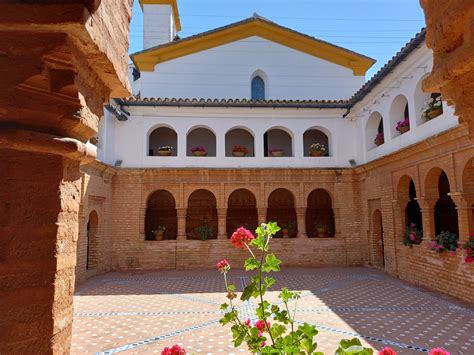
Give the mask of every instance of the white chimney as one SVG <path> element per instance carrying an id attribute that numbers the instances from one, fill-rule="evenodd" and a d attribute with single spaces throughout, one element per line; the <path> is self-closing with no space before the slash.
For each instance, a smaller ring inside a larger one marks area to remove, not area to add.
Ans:
<path id="1" fill-rule="evenodd" d="M 147 49 L 156 46 L 171 42 L 175 37 L 177 33 L 181 29 L 177 4 L 176 0 L 139 0 L 143 11 L 143 49 Z"/>

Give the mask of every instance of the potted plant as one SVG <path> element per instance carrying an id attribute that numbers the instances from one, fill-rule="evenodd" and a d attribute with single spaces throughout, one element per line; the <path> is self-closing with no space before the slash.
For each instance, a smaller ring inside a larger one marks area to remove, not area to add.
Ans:
<path id="1" fill-rule="evenodd" d="M 294 231 L 295 227 L 295 222 L 292 221 L 282 226 L 282 234 L 283 238 L 289 238 L 290 233 Z"/>
<path id="2" fill-rule="evenodd" d="M 233 156 L 238 157 L 242 157 L 246 156 L 249 152 L 249 150 L 245 147 L 241 145 L 234 145 L 232 152 Z"/>
<path id="3" fill-rule="evenodd" d="M 166 229 L 166 227 L 162 225 L 159 225 L 156 230 L 153 230 L 152 233 L 154 236 L 156 241 L 160 241 L 163 240 L 164 233 Z"/>
<path id="4" fill-rule="evenodd" d="M 159 156 L 171 156 L 173 149 L 173 147 L 168 145 L 164 146 L 161 146 L 157 148 Z"/>
<path id="5" fill-rule="evenodd" d="M 279 148 L 274 148 L 270 150 L 270 154 L 274 157 L 282 157 L 284 154 L 284 150 Z"/>
<path id="6" fill-rule="evenodd" d="M 198 146 L 193 148 L 192 147 L 191 152 L 192 152 L 194 156 L 207 156 L 208 153 L 206 149 L 202 146 Z"/>
<path id="7" fill-rule="evenodd" d="M 441 233 L 436 236 L 436 240 L 432 242 L 431 249 L 439 253 L 443 252 L 444 251 L 448 251 L 455 252 L 458 247 L 458 242 L 459 238 L 457 234 L 447 231 L 442 231 Z"/>
<path id="8" fill-rule="evenodd" d="M 420 244 L 422 241 L 423 234 L 422 232 L 415 223 L 411 223 L 406 227 L 406 231 L 403 236 L 403 244 L 407 246 L 412 247 L 413 244 Z"/>
<path id="9" fill-rule="evenodd" d="M 376 146 L 380 146 L 380 145 L 384 144 L 384 133 L 382 132 L 378 132 L 376 136 L 374 142 Z"/>
<path id="10" fill-rule="evenodd" d="M 213 235 L 213 228 L 206 225 L 202 225 L 196 229 L 196 231 L 200 239 L 204 241 L 210 239 Z"/>
<path id="11" fill-rule="evenodd" d="M 429 120 L 434 118 L 442 114 L 443 112 L 442 106 L 441 95 L 438 96 L 430 99 L 426 101 L 422 110 L 422 117 L 423 117 Z"/>
<path id="12" fill-rule="evenodd" d="M 327 237 L 329 233 L 327 225 L 321 224 L 316 224 L 315 227 L 316 232 L 316 236 L 319 238 L 323 238 Z"/>
<path id="13" fill-rule="evenodd" d="M 400 134 L 403 134 L 410 130 L 410 126 L 409 119 L 408 117 L 402 121 L 398 121 L 397 123 L 396 130 L 400 132 Z"/>
<path id="14" fill-rule="evenodd" d="M 317 157 L 322 156 L 326 154 L 326 147 L 324 144 L 318 143 L 312 143 L 309 148 L 309 152 L 310 156 L 315 157 Z"/>
<path id="15" fill-rule="evenodd" d="M 471 239 L 471 240 L 467 242 L 463 245 L 463 249 L 465 253 L 465 256 L 464 261 L 467 263 L 472 263 L 474 260 L 474 239 Z M 471 237 L 472 238 L 473 238 L 472 234 Z"/>

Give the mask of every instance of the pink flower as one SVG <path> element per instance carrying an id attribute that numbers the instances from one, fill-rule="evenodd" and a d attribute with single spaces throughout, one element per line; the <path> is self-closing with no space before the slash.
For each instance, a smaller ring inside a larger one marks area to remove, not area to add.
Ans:
<path id="1" fill-rule="evenodd" d="M 409 239 L 413 241 L 415 240 L 415 236 L 414 233 L 410 233 L 409 235 Z"/>
<path id="2" fill-rule="evenodd" d="M 231 243 L 237 248 L 244 248 L 246 244 L 250 243 L 255 237 L 250 231 L 243 227 L 240 227 L 232 234 L 231 239 Z"/>
<path id="3" fill-rule="evenodd" d="M 450 254 L 452 256 L 456 256 L 456 251 L 451 251 Z"/>
<path id="4" fill-rule="evenodd" d="M 263 320 L 259 320 L 255 323 L 255 327 L 261 332 L 264 332 L 266 330 L 266 326 L 264 321 Z M 269 329 L 271 326 L 270 322 L 267 322 Z"/>
<path id="5" fill-rule="evenodd" d="M 220 271 L 222 272 L 226 272 L 230 270 L 230 266 L 229 262 L 225 259 L 222 259 L 221 261 L 216 264 L 216 268 Z"/>
<path id="6" fill-rule="evenodd" d="M 397 355 L 397 354 L 393 349 L 389 347 L 386 347 L 382 349 L 377 353 L 380 355 Z"/>
<path id="7" fill-rule="evenodd" d="M 250 328 L 251 324 L 251 322 L 249 318 L 248 320 L 247 320 L 243 323 L 244 325 L 245 326 L 249 328 Z"/>
<path id="8" fill-rule="evenodd" d="M 434 348 L 429 351 L 429 355 L 450 355 L 450 353 L 442 348 Z"/>
<path id="9" fill-rule="evenodd" d="M 472 256 L 472 254 L 471 256 L 470 254 L 466 256 L 465 261 L 467 263 L 472 263 L 474 260 Z"/>
<path id="10" fill-rule="evenodd" d="M 185 355 L 186 353 L 184 349 L 183 349 L 178 345 L 173 345 L 171 348 L 167 347 L 162 351 L 161 355 Z"/>
<path id="11" fill-rule="evenodd" d="M 416 224 L 415 223 L 411 223 L 411 228 L 415 228 L 416 226 Z M 388 349 L 392 350 L 390 348 L 386 347 L 386 348 L 383 349 Z"/>

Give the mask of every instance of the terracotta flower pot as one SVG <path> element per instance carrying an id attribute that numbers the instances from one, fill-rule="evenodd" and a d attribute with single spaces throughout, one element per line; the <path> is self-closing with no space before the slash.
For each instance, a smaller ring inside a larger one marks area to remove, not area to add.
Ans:
<path id="1" fill-rule="evenodd" d="M 310 151 L 310 156 L 314 157 L 318 157 L 323 156 L 324 152 L 322 151 Z"/>
<path id="2" fill-rule="evenodd" d="M 400 134 L 403 134 L 409 131 L 410 127 L 408 126 L 402 126 L 404 127 L 400 127 L 399 130 Z"/>
<path id="3" fill-rule="evenodd" d="M 374 142 L 376 146 L 380 146 L 380 145 L 384 144 L 384 139 L 378 139 L 380 140 L 375 140 Z"/>
<path id="4" fill-rule="evenodd" d="M 283 238 L 289 238 L 289 230 L 287 229 L 282 229 L 282 232 Z"/>
<path id="5" fill-rule="evenodd" d="M 246 155 L 245 152 L 237 151 L 233 151 L 232 154 L 233 156 L 238 157 L 244 157 Z"/>
<path id="6" fill-rule="evenodd" d="M 171 150 L 158 150 L 158 155 L 161 156 L 171 156 L 172 152 Z"/>
<path id="7" fill-rule="evenodd" d="M 317 228 L 317 235 L 319 238 L 323 238 L 327 237 L 327 229 L 325 228 Z"/>
<path id="8" fill-rule="evenodd" d="M 155 239 L 156 241 L 160 241 L 163 240 L 164 232 L 165 231 L 155 231 L 154 233 Z"/>
<path id="9" fill-rule="evenodd" d="M 270 153 L 272 154 L 271 155 L 274 157 L 282 157 L 284 153 L 283 151 L 274 151 Z"/>
<path id="10" fill-rule="evenodd" d="M 202 157 L 207 156 L 208 153 L 203 151 L 197 151 L 193 152 L 193 155 L 196 156 Z"/>
<path id="11" fill-rule="evenodd" d="M 434 110 L 427 113 L 426 116 L 430 119 L 432 119 L 442 114 L 443 112 L 441 108 Z"/>

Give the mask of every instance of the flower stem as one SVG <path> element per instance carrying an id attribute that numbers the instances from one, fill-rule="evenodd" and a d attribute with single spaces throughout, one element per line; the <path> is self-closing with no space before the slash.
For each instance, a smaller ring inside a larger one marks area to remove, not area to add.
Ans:
<path id="1" fill-rule="evenodd" d="M 261 304 L 262 314 L 264 323 L 271 339 L 273 346 L 275 343 L 269 327 L 268 323 L 264 314 L 265 311 L 264 306 L 264 301 L 262 293 L 262 269 L 263 261 L 265 256 L 265 252 L 266 246 L 262 251 L 262 253 L 259 268 L 259 292 Z M 267 235 L 266 247 L 268 245 L 269 237 Z"/>

